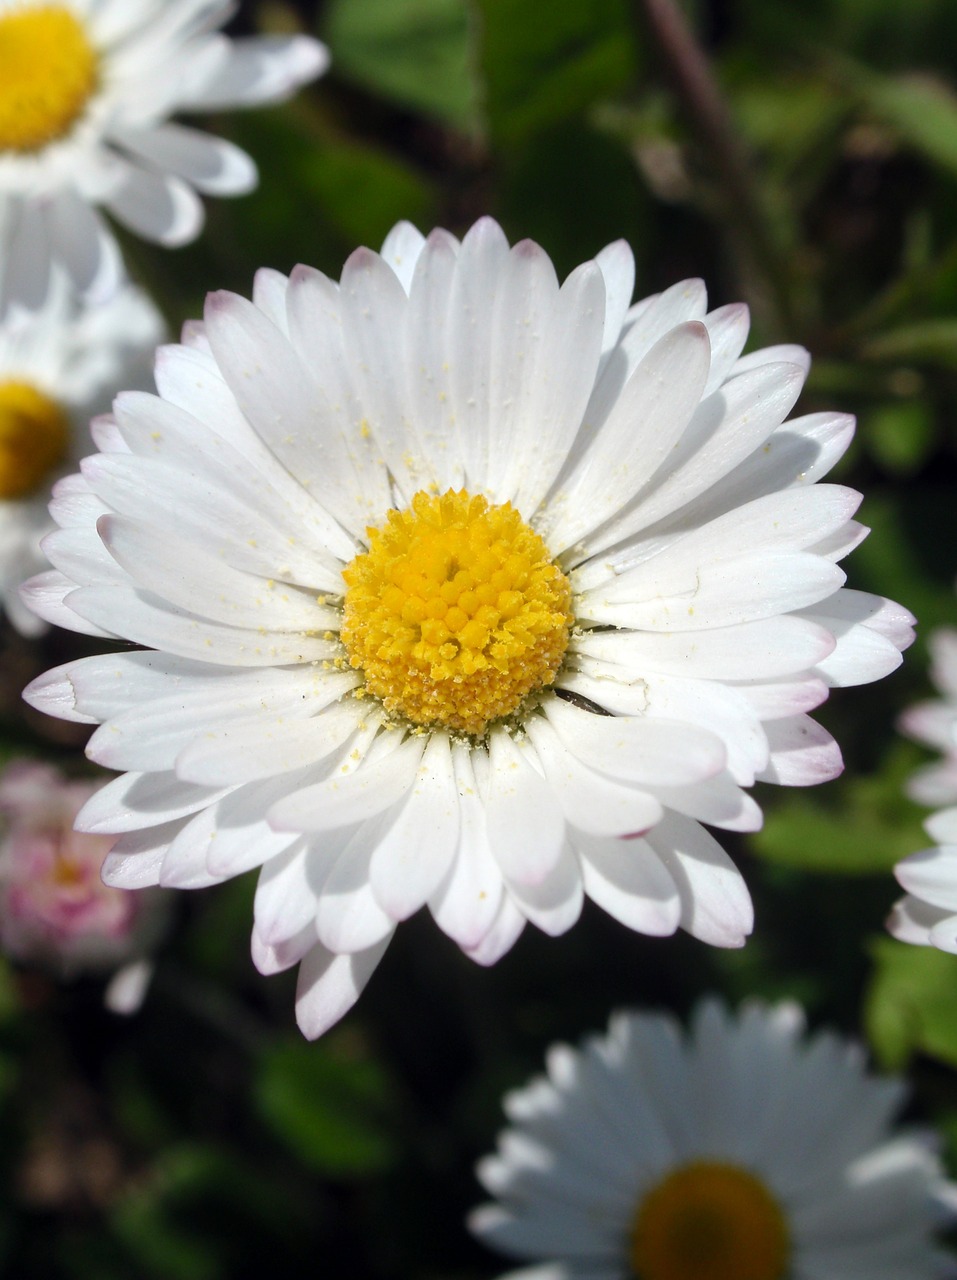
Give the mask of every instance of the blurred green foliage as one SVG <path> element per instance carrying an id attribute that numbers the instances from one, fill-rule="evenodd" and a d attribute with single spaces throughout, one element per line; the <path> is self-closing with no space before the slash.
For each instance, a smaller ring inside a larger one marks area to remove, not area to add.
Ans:
<path id="1" fill-rule="evenodd" d="M 691 941 L 636 938 L 591 908 L 569 936 L 552 942 L 531 931 L 492 971 L 478 970 L 423 920 L 403 926 L 358 1008 L 326 1042 L 310 1047 L 293 1030 L 293 977 L 259 978 L 249 961 L 250 883 L 187 896 L 143 1013 L 128 1022 L 104 1014 L 96 982 L 64 986 L 0 967 L 0 1271 L 21 1280 L 239 1280 L 260 1275 L 477 1280 L 502 1268 L 466 1236 L 461 1217 L 480 1196 L 470 1163 L 493 1142 L 502 1091 L 539 1068 L 545 1044 L 599 1027 L 615 1004 L 660 1004 L 683 1012 L 706 990 L 803 999 L 812 1017 L 867 1036 L 882 1065 L 915 1068 L 916 1109 L 952 1133 L 957 1120 L 957 958 L 876 938 L 897 891 L 889 868 L 923 843 L 921 811 L 903 798 L 903 780 L 924 754 L 895 737 L 895 714 L 928 690 L 921 641 L 903 669 L 874 688 L 836 693 L 821 717 L 843 745 L 845 778 L 807 793 L 759 788 L 768 819 L 761 834 L 732 846 L 756 898 L 757 934 L 743 952 L 717 953 Z M 262 185 L 245 200 L 209 202 L 206 236 L 175 254 L 124 242 L 133 269 L 162 303 L 174 332 L 213 287 L 249 291 L 255 268 L 307 262 L 334 275 L 357 244 L 377 244 L 398 218 L 462 231 L 482 212 L 499 216 L 511 238 L 538 238 L 563 273 L 619 235 L 634 245 L 642 295 L 690 274 L 706 277 L 715 305 L 744 297 L 753 308 L 753 342 L 802 341 L 816 358 L 801 410 L 838 407 L 859 415 L 859 437 L 835 477 L 866 492 L 863 518 L 875 531 L 850 561 L 850 584 L 901 599 L 927 628 L 957 618 L 952 580 L 957 570 L 957 9 L 952 0 L 744 0 L 686 5 L 724 93 L 750 168 L 769 253 L 755 254 L 715 157 L 667 76 L 635 4 L 614 0 L 424 0 L 329 0 L 325 5 L 242 3 L 236 29 L 306 25 L 332 45 L 333 71 L 285 107 L 214 122 L 258 160 Z M 24 715 L 18 692 L 31 676 L 77 653 L 78 638 L 54 633 L 39 651 L 10 637 L 0 682 L 1 751 L 73 757 L 83 740 L 79 728 Z"/>

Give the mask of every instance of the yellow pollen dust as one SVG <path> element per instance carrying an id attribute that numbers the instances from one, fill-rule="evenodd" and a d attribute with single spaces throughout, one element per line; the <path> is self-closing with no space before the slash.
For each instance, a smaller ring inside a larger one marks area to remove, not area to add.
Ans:
<path id="1" fill-rule="evenodd" d="M 46 478 L 63 460 L 67 452 L 70 430 L 67 418 L 58 405 L 29 384 L 17 381 L 0 381 L 0 498 L 5 500 L 22 498 L 39 489 Z"/>
<path id="2" fill-rule="evenodd" d="M 68 7 L 61 5 L 19 6 L 0 16 L 0 151 L 34 152 L 67 134 L 86 106 L 98 83 L 98 60 L 81 23 Z"/>
<path id="3" fill-rule="evenodd" d="M 552 683 L 564 657 L 572 624 L 570 584 L 551 559 L 544 543 L 510 504 L 494 505 L 463 490 L 435 496 L 419 491 L 406 511 L 390 511 L 383 526 L 369 529 L 370 550 L 357 556 L 344 570 L 346 589 L 341 636 L 351 665 L 363 671 L 366 689 L 380 699 L 387 710 L 422 726 L 442 726 L 470 735 L 482 735 L 490 723 L 514 713 L 528 694 Z"/>
<path id="4" fill-rule="evenodd" d="M 636 1213 L 631 1236 L 630 1261 L 633 1274 L 641 1280 L 783 1280 L 790 1257 L 790 1244 L 786 1221 L 776 1200 L 759 1179 L 742 1168 L 717 1162 L 699 1161 L 675 1169 L 644 1197 Z"/>

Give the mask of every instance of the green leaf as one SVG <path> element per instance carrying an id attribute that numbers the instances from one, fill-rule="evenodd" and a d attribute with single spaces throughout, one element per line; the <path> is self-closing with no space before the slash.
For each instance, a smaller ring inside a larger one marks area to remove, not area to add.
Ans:
<path id="1" fill-rule="evenodd" d="M 266 1054 L 257 1084 L 256 1099 L 260 1112 L 275 1134 L 309 1166 L 327 1175 L 342 1177 L 363 1176 L 381 1171 L 394 1160 L 394 1139 L 387 1126 L 389 1086 L 381 1069 L 372 1059 L 341 1050 L 342 1039 L 317 1045 L 294 1042 L 280 1046 Z"/>
<path id="2" fill-rule="evenodd" d="M 502 138 L 515 139 L 573 116 L 600 99 L 613 96 L 634 78 L 636 58 L 625 0 L 594 0 L 586 5 L 579 0 L 551 0 L 545 12 L 540 4 L 527 0 L 477 0 L 482 20 L 482 62 L 487 84 L 486 103 L 491 131 Z"/>
<path id="3" fill-rule="evenodd" d="M 957 318 L 941 318 L 925 320 L 903 325 L 870 338 L 860 346 L 861 355 L 867 360 L 927 363 L 949 370 L 957 370 Z"/>
<path id="4" fill-rule="evenodd" d="M 335 54 L 334 70 L 391 99 L 473 133 L 479 120 L 479 85 L 473 60 L 470 16 L 465 0 L 406 0 L 398 4 L 393 0 L 335 0 L 329 12 L 326 33 Z"/>
<path id="5" fill-rule="evenodd" d="M 937 438 L 934 420 L 930 407 L 925 401 L 914 400 L 902 403 L 889 403 L 877 407 L 862 417 L 861 434 L 865 444 L 883 467 L 894 475 L 905 477 L 917 472 L 933 451 Z"/>
<path id="6" fill-rule="evenodd" d="M 865 1002 L 865 1026 L 876 1055 L 884 1066 L 895 1069 L 905 1066 L 913 1054 L 921 1052 L 957 1067 L 957 957 L 930 948 L 901 943 L 889 938 L 877 938 L 871 947 L 876 970 Z"/>
<path id="7" fill-rule="evenodd" d="M 932 161 L 957 173 L 957 95 L 943 82 L 928 75 L 907 75 L 898 77 L 865 76 L 861 82 L 865 102 L 872 112 L 897 131 L 904 140 Z"/>

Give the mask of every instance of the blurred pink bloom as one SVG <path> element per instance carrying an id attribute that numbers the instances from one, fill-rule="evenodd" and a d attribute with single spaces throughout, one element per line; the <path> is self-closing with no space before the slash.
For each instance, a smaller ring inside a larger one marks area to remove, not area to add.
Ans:
<path id="1" fill-rule="evenodd" d="M 163 894 L 158 891 L 134 891 L 108 887 L 101 879 L 101 867 L 116 838 L 75 832 L 72 825 L 78 811 L 101 784 L 87 780 L 69 780 L 51 765 L 17 760 L 0 773 L 0 814 L 6 822 L 0 846 L 0 947 L 13 959 L 54 969 L 60 976 L 72 976 L 82 971 L 118 972 L 107 993 L 107 1003 L 118 1012 L 133 1012 L 144 995 L 151 971 L 142 961 L 162 930 Z"/>

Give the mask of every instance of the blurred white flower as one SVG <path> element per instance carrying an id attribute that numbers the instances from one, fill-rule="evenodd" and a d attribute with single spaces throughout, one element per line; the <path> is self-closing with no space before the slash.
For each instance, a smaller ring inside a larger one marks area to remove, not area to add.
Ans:
<path id="1" fill-rule="evenodd" d="M 711 1000 L 697 1007 L 688 1038 L 669 1016 L 625 1012 L 612 1018 L 607 1036 L 587 1038 L 579 1049 L 554 1045 L 547 1054 L 547 1074 L 504 1098 L 511 1127 L 500 1136 L 498 1153 L 479 1163 L 478 1178 L 496 1201 L 474 1211 L 469 1225 L 486 1243 L 518 1258 L 542 1260 L 543 1264 L 509 1274 L 509 1280 L 846 1280 L 923 1280 L 953 1274 L 953 1261 L 933 1244 L 933 1229 L 954 1221 L 957 1188 L 946 1182 L 930 1134 L 894 1131 L 891 1121 L 903 1098 L 901 1082 L 870 1076 L 858 1047 L 829 1032 L 807 1036 L 799 1007 L 750 1003 L 734 1016 Z"/>
<path id="2" fill-rule="evenodd" d="M 931 677 L 942 697 L 926 701 L 903 712 L 898 725 L 904 734 L 942 753 L 941 760 L 921 767 L 911 776 L 906 789 L 912 799 L 927 806 L 944 806 L 924 822 L 925 830 L 938 846 L 920 851 L 896 864 L 895 876 L 908 895 L 896 902 L 888 922 L 888 928 L 900 941 L 932 946 L 957 954 L 957 631 L 942 627 L 931 634 L 928 642 L 932 660 Z"/>
<path id="3" fill-rule="evenodd" d="M 249 192 L 258 182 L 254 162 L 233 144 L 169 120 L 174 113 L 216 111 L 282 100 L 324 70 L 329 60 L 324 45 L 306 36 L 229 39 L 218 31 L 235 7 L 227 0 L 0 0 L 0 225 L 16 246 L 15 260 L 8 265 L 6 290 L 31 302 L 43 297 L 52 260 L 97 301 L 111 294 L 123 274 L 119 250 L 98 209 L 103 209 L 139 236 L 169 246 L 184 244 L 200 234 L 204 209 L 197 193 L 228 196 Z"/>
<path id="4" fill-rule="evenodd" d="M 52 766 L 19 760 L 7 766 L 0 775 L 0 947 L 8 956 L 22 963 L 49 968 L 64 978 L 87 972 L 115 974 L 106 999 L 116 1012 L 132 1012 L 141 1001 L 151 968 L 145 958 L 154 947 L 163 928 L 166 904 L 161 890 L 130 891 L 107 886 L 101 879 L 102 864 L 113 843 L 112 838 L 74 832 L 73 825 L 77 813 L 101 783 L 68 779 Z"/>
<path id="5" fill-rule="evenodd" d="M 399 923 L 427 903 L 439 927 L 480 964 L 492 963 L 512 946 L 527 920 L 555 936 L 573 926 L 586 895 L 631 929 L 664 936 L 680 926 L 716 946 L 741 946 L 753 923 L 743 879 L 701 822 L 736 832 L 756 829 L 762 813 L 744 789 L 757 780 L 807 786 L 841 771 L 838 746 L 806 713 L 826 699 L 829 685 L 872 681 L 896 667 L 912 633 L 907 612 L 879 598 L 847 590 L 836 562 L 861 539 L 856 492 L 816 483 L 843 453 L 854 425 L 845 414 L 818 413 L 784 422 L 805 380 L 807 353 L 791 346 L 741 355 L 749 325 L 745 306 L 707 310 L 704 285 L 690 280 L 632 307 L 633 256 L 618 242 L 559 284 L 547 254 L 527 240 L 510 249 L 500 228 L 486 218 L 459 240 L 399 225 L 380 254 L 357 250 L 338 284 L 310 269 L 258 273 L 253 300 L 212 294 L 204 323 L 157 357 L 158 396 L 122 395 L 95 434 L 100 449 L 50 508 L 62 527 L 43 544 L 55 568 L 27 588 L 31 607 L 58 624 L 151 647 L 72 663 L 33 683 L 27 697 L 37 708 L 101 727 L 88 744 L 91 759 L 128 773 L 97 794 L 79 817 L 84 830 L 120 834 L 105 871 L 112 884 L 201 887 L 258 866 L 253 958 L 267 974 L 301 963 L 297 1012 L 304 1033 L 317 1036 L 353 1003 Z"/>
<path id="6" fill-rule="evenodd" d="M 149 372 L 153 351 L 163 332 L 162 318 L 144 293 L 130 287 L 123 288 L 110 301 L 95 307 L 81 306 L 61 280 L 54 283 L 39 310 L 29 312 L 12 306 L 0 315 L 0 604 L 19 631 L 31 636 L 46 628 L 20 601 L 19 586 L 48 563 L 39 546 L 41 538 L 54 527 L 47 510 L 53 480 L 74 469 L 91 447 L 89 418 L 108 408 L 118 386 L 150 385 Z"/>

